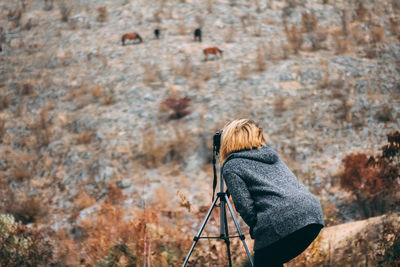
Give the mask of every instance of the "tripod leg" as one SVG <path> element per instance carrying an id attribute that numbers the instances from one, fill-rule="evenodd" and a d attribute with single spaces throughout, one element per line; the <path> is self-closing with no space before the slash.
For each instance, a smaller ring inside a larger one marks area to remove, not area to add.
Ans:
<path id="1" fill-rule="evenodd" d="M 225 238 L 224 238 L 227 248 L 227 252 L 228 256 L 229 266 L 232 267 L 232 264 L 230 246 L 229 233 L 227 220 L 225 204 L 225 201 L 221 201 L 221 208 L 222 212 L 220 213 L 223 215 L 223 219 L 221 216 L 221 226 L 222 224 L 224 225 L 225 233 Z"/>
<path id="2" fill-rule="evenodd" d="M 194 238 L 194 241 L 188 253 L 182 266 L 183 267 L 185 267 L 189 259 L 191 254 L 192 254 L 193 250 L 196 245 L 207 222 L 212 212 L 219 197 L 218 195 L 214 200 L 209 210 L 208 211 L 206 216 L 202 224 L 198 233 Z"/>
<path id="3" fill-rule="evenodd" d="M 234 212 L 231 204 L 227 195 L 225 193 L 225 201 L 227 204 L 230 212 L 233 219 L 239 235 L 245 248 L 247 254 L 249 259 L 252 266 L 254 266 L 253 258 L 252 257 L 245 241 L 245 239 L 244 235 L 243 235 L 237 219 Z"/>

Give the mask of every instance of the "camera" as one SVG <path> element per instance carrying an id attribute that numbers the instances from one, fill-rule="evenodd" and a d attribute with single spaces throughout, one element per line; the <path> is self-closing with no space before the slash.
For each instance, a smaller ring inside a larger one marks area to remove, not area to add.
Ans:
<path id="1" fill-rule="evenodd" d="M 217 154 L 215 155 L 219 155 L 219 153 L 221 142 L 222 130 L 217 131 L 214 135 L 213 140 L 213 144 L 214 152 Z"/>

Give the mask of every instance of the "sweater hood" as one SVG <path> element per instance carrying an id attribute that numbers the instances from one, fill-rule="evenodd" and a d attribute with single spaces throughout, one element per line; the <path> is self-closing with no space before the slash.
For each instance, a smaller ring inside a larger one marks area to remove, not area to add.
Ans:
<path id="1" fill-rule="evenodd" d="M 267 146 L 262 146 L 262 147 L 258 149 L 244 150 L 233 152 L 229 155 L 224 163 L 224 165 L 230 160 L 235 158 L 246 159 L 257 161 L 268 164 L 272 164 L 276 163 L 279 159 L 279 157 L 277 153 L 271 148 Z"/>

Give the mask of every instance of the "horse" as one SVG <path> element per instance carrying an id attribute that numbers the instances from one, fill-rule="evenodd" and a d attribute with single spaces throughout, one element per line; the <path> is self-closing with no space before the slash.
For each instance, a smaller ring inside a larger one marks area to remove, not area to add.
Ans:
<path id="1" fill-rule="evenodd" d="M 197 39 L 200 43 L 202 40 L 202 32 L 200 28 L 196 28 L 194 32 L 194 41 L 197 41 Z"/>
<path id="2" fill-rule="evenodd" d="M 217 47 L 208 47 L 203 50 L 204 56 L 205 56 L 204 61 L 207 61 L 208 59 L 208 55 L 212 54 L 216 56 L 219 55 L 222 59 L 223 55 L 223 50 L 221 50 Z"/>
<path id="3" fill-rule="evenodd" d="M 157 40 L 158 39 L 159 39 L 160 30 L 157 28 L 155 29 L 154 30 L 154 34 Z"/>
<path id="4" fill-rule="evenodd" d="M 125 45 L 125 40 L 139 40 L 138 44 L 139 43 L 141 43 L 143 41 L 141 37 L 138 33 L 128 33 L 123 35 L 121 41 L 122 39 L 122 45 Z"/>

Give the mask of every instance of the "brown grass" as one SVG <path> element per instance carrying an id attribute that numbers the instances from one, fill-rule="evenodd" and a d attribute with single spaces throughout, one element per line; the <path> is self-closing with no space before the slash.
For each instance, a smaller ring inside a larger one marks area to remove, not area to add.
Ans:
<path id="1" fill-rule="evenodd" d="M 255 53 L 257 53 L 255 65 L 255 70 L 261 72 L 266 70 L 267 69 L 266 54 L 266 48 L 264 43 L 258 45 L 257 52 Z"/>
<path id="2" fill-rule="evenodd" d="M 115 103 L 116 103 L 115 93 L 113 89 L 110 89 L 109 91 L 108 89 L 104 95 L 103 100 L 103 104 L 106 105 L 111 105 Z"/>
<path id="3" fill-rule="evenodd" d="M 84 192 L 80 192 L 74 199 L 74 207 L 78 209 L 79 210 L 81 210 L 91 206 L 96 203 L 96 199 L 90 195 Z"/>
<path id="4" fill-rule="evenodd" d="M 53 9 L 54 5 L 54 0 L 44 0 L 44 5 L 43 9 L 46 11 L 49 11 Z"/>
<path id="5" fill-rule="evenodd" d="M 102 96 L 103 92 L 101 85 L 98 84 L 96 85 L 90 89 L 91 93 L 94 98 L 98 99 Z"/>
<path id="6" fill-rule="evenodd" d="M 225 42 L 229 43 L 233 43 L 235 41 L 234 38 L 236 34 L 235 31 L 235 29 L 233 25 L 231 25 L 225 35 Z"/>
<path id="7" fill-rule="evenodd" d="M 10 104 L 11 100 L 10 102 L 10 97 L 7 95 L 0 95 L 0 111 L 8 108 Z"/>
<path id="8" fill-rule="evenodd" d="M 153 63 L 145 63 L 143 67 L 144 67 L 143 79 L 145 84 L 150 85 L 158 81 L 158 77 L 159 69 L 157 64 Z"/>
<path id="9" fill-rule="evenodd" d="M 33 95 L 35 91 L 35 86 L 34 86 L 32 81 L 24 81 L 26 82 L 22 82 L 19 87 L 19 94 L 22 96 Z"/>
<path id="10" fill-rule="evenodd" d="M 397 37 L 398 41 L 400 41 L 400 18 L 392 17 L 390 17 L 389 20 L 390 26 L 390 30 L 392 34 L 396 37 Z"/>
<path id="11" fill-rule="evenodd" d="M 394 111 L 392 106 L 388 104 L 385 104 L 376 112 L 375 117 L 378 121 L 383 122 L 388 122 L 393 121 L 394 117 L 393 118 Z"/>
<path id="12" fill-rule="evenodd" d="M 47 213 L 46 209 L 43 208 L 43 206 L 38 197 L 29 197 L 31 198 L 18 199 L 14 199 L 14 201 L 10 202 L 5 212 L 13 215 L 17 221 L 20 221 L 25 224 L 35 222 L 39 222 L 40 218 L 44 217 Z"/>
<path id="13" fill-rule="evenodd" d="M 2 141 L 5 131 L 5 125 L 6 121 L 4 119 L 0 119 L 0 143 L 2 143 Z"/>
<path id="14" fill-rule="evenodd" d="M 291 49 L 296 55 L 298 53 L 303 43 L 303 32 L 295 26 L 294 25 L 290 27 L 287 24 L 285 20 L 283 21 L 284 29 L 285 33 Z"/>
<path id="15" fill-rule="evenodd" d="M 64 22 L 68 22 L 70 14 L 71 14 L 72 8 L 71 6 L 68 6 L 64 0 L 63 0 L 59 2 L 59 10 L 61 17 L 61 21 Z"/>
<path id="16" fill-rule="evenodd" d="M 384 28 L 381 26 L 375 26 L 370 29 L 370 30 L 371 41 L 374 43 L 380 43 L 384 42 Z"/>
<path id="17" fill-rule="evenodd" d="M 318 20 L 315 15 L 314 12 L 311 11 L 310 13 L 304 12 L 302 14 L 302 27 L 303 31 L 309 33 L 315 31 L 317 28 Z"/>
<path id="18" fill-rule="evenodd" d="M 247 80 L 249 77 L 250 71 L 251 71 L 249 66 L 247 64 L 241 63 L 241 65 L 239 75 L 239 79 L 242 80 Z"/>
<path id="19" fill-rule="evenodd" d="M 187 31 L 186 25 L 185 21 L 182 20 L 179 22 L 177 28 L 178 26 L 177 30 L 180 35 L 186 35 Z"/>
<path id="20" fill-rule="evenodd" d="M 77 135 L 76 139 L 78 144 L 87 144 L 91 143 L 92 139 L 94 135 L 94 132 L 89 130 L 83 132 L 82 133 Z"/>
<path id="21" fill-rule="evenodd" d="M 104 7 L 101 7 L 97 8 L 97 14 L 98 12 L 96 19 L 99 22 L 106 22 L 107 20 L 108 14 L 107 9 L 104 5 Z"/>
<path id="22" fill-rule="evenodd" d="M 276 97 L 273 103 L 274 111 L 274 115 L 277 116 L 282 116 L 284 112 L 288 110 L 290 106 L 290 101 L 289 101 L 284 97 Z"/>
<path id="23" fill-rule="evenodd" d="M 347 37 L 342 35 L 333 35 L 334 45 L 335 53 L 338 54 L 342 54 L 347 52 L 349 48 L 349 43 Z"/>

